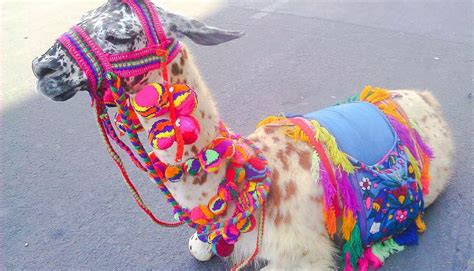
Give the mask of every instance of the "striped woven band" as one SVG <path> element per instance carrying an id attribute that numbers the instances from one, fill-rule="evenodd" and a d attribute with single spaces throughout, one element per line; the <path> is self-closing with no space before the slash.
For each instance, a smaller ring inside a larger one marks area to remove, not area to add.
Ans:
<path id="1" fill-rule="evenodd" d="M 180 46 L 179 41 L 172 39 L 168 39 L 165 34 L 157 13 L 152 3 L 148 0 L 121 0 L 130 7 L 139 20 L 141 24 L 147 39 L 146 47 L 135 51 L 115 54 L 106 54 L 100 47 L 83 29 L 78 26 L 74 26 L 69 32 L 65 33 L 58 39 L 69 52 L 86 76 L 88 81 L 88 88 L 92 95 L 97 98 L 100 90 L 103 86 L 105 73 L 109 72 L 113 72 L 122 77 L 131 77 L 140 75 L 159 68 L 162 63 L 166 58 L 167 64 L 171 62 L 179 52 Z M 166 50 L 168 53 L 165 58 L 157 54 L 157 50 Z"/>

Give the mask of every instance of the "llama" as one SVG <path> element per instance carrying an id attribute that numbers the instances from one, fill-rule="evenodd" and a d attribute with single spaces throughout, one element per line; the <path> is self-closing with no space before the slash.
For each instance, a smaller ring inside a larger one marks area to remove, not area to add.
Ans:
<path id="1" fill-rule="evenodd" d="M 265 268 L 269 270 L 326 270 L 338 267 L 337 246 L 328 231 L 322 211 L 325 207 L 323 187 L 316 182 L 321 176 L 314 164 L 314 151 L 311 145 L 288 136 L 286 126 L 268 122 L 248 136 L 263 153 L 272 172 L 272 180 L 266 204 L 265 227 L 262 244 L 257 259 L 267 260 L 268 264 Z M 436 156 L 431 162 L 429 172 L 431 176 L 430 190 L 424 197 L 425 206 L 429 206 L 438 196 L 447 183 L 450 172 L 453 146 L 451 133 L 441 114 L 440 105 L 430 93 L 407 90 L 391 90 L 390 94 L 408 116 L 417 126 L 422 138 L 427 145 L 431 147 Z M 79 24 L 102 49 L 106 53 L 112 54 L 136 50 L 145 47 L 147 41 L 142 27 L 130 8 L 121 1 L 112 0 L 102 6 L 84 15 Z M 170 83 L 183 83 L 194 89 L 199 103 L 192 115 L 200 125 L 199 135 L 194 143 L 184 146 L 182 161 L 192 158 L 219 135 L 219 114 L 210 92 L 201 78 L 187 48 L 182 43 L 180 50 L 172 62 L 168 64 Z M 33 70 L 38 79 L 38 89 L 53 100 L 64 101 L 74 96 L 78 91 L 89 90 L 88 79 L 68 51 L 57 41 L 47 52 L 33 61 Z M 185 36 L 200 45 L 215 45 L 241 37 L 242 32 L 221 30 L 164 10 L 157 6 L 156 10 L 167 36 L 177 39 Z M 185 208 L 190 208 L 209 201 L 226 173 L 226 168 L 219 168 L 216 172 L 199 174 L 195 176 L 185 175 L 180 183 L 167 182 L 166 185 L 176 200 Z M 163 77 L 162 70 L 157 69 L 142 75 L 126 78 L 123 83 L 125 91 L 132 98 L 145 86 L 154 82 L 161 82 Z M 256 231 L 241 235 L 230 258 L 235 264 L 250 256 L 255 247 Z M 200 260 L 208 260 L 212 255 L 209 244 L 197 240 L 193 235 L 190 240 L 192 254 Z M 153 149 L 154 154 L 165 164 L 175 164 L 176 144 L 165 150 Z M 148 119 L 138 116 L 145 132 L 152 131 L 156 118 Z M 255 218 L 260 217 L 260 211 L 256 211 Z"/>

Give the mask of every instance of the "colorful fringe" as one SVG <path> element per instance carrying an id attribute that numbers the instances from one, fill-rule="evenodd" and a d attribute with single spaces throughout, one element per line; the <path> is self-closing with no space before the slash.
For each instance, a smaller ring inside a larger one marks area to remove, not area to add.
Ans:
<path id="1" fill-rule="evenodd" d="M 361 207 L 358 199 L 354 192 L 350 178 L 355 169 L 354 165 L 350 162 L 347 155 L 338 148 L 335 138 L 315 120 L 306 121 L 306 126 L 310 126 L 312 131 L 308 132 L 304 124 L 297 123 L 293 120 L 280 116 L 271 116 L 261 121 L 258 126 L 273 125 L 286 126 L 286 135 L 298 141 L 306 142 L 314 146 L 316 141 L 324 146 L 324 154 L 316 150 L 312 157 L 313 176 L 318 179 L 322 186 L 324 194 L 323 207 L 323 215 L 330 238 L 337 232 L 336 220 L 338 216 L 342 215 L 341 235 L 345 242 L 342 250 L 343 266 L 344 270 L 352 270 L 357 267 L 361 270 L 376 269 L 383 265 L 386 258 L 392 254 L 403 250 L 405 245 L 416 245 L 418 240 L 417 232 L 423 232 L 426 228 L 420 213 L 411 226 L 396 236 L 374 244 L 370 247 L 364 248 L 361 238 L 360 228 L 358 222 L 357 214 Z M 424 195 L 428 194 L 430 181 L 429 170 L 429 162 L 433 155 L 429 147 L 425 145 L 420 136 L 402 109 L 391 98 L 390 94 L 387 90 L 366 86 L 360 95 L 349 98 L 346 102 L 364 101 L 374 104 L 385 114 L 404 146 L 404 150 L 413 168 L 415 177 Z M 331 166 L 326 166 L 321 162 L 327 156 L 331 162 Z M 331 180 L 331 174 L 335 175 L 336 183 Z M 339 201 L 344 208 L 340 211 Z"/>

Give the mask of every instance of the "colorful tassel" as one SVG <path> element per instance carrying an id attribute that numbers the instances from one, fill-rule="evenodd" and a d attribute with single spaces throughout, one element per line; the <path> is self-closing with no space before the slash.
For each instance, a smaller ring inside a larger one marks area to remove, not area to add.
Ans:
<path id="1" fill-rule="evenodd" d="M 426 226 L 422 218 L 422 215 L 420 214 L 416 217 L 415 222 L 418 229 L 418 232 L 421 233 L 425 231 L 426 230 Z"/>
<path id="2" fill-rule="evenodd" d="M 355 267 L 359 259 L 362 255 L 363 249 L 362 242 L 360 236 L 360 229 L 358 223 L 354 226 L 354 227 L 350 237 L 348 241 L 344 244 L 342 254 L 346 256 L 346 260 L 347 262 L 347 252 L 350 257 L 349 263 L 353 267 Z M 344 261 L 345 267 L 347 267 L 347 265 Z"/>

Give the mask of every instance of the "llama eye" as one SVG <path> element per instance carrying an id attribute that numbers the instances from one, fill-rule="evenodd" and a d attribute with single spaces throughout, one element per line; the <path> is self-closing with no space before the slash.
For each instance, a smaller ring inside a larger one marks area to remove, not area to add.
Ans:
<path id="1" fill-rule="evenodd" d="M 108 35 L 106 38 L 107 41 L 113 44 L 118 45 L 124 45 L 130 42 L 131 38 L 120 38 L 112 35 Z"/>

